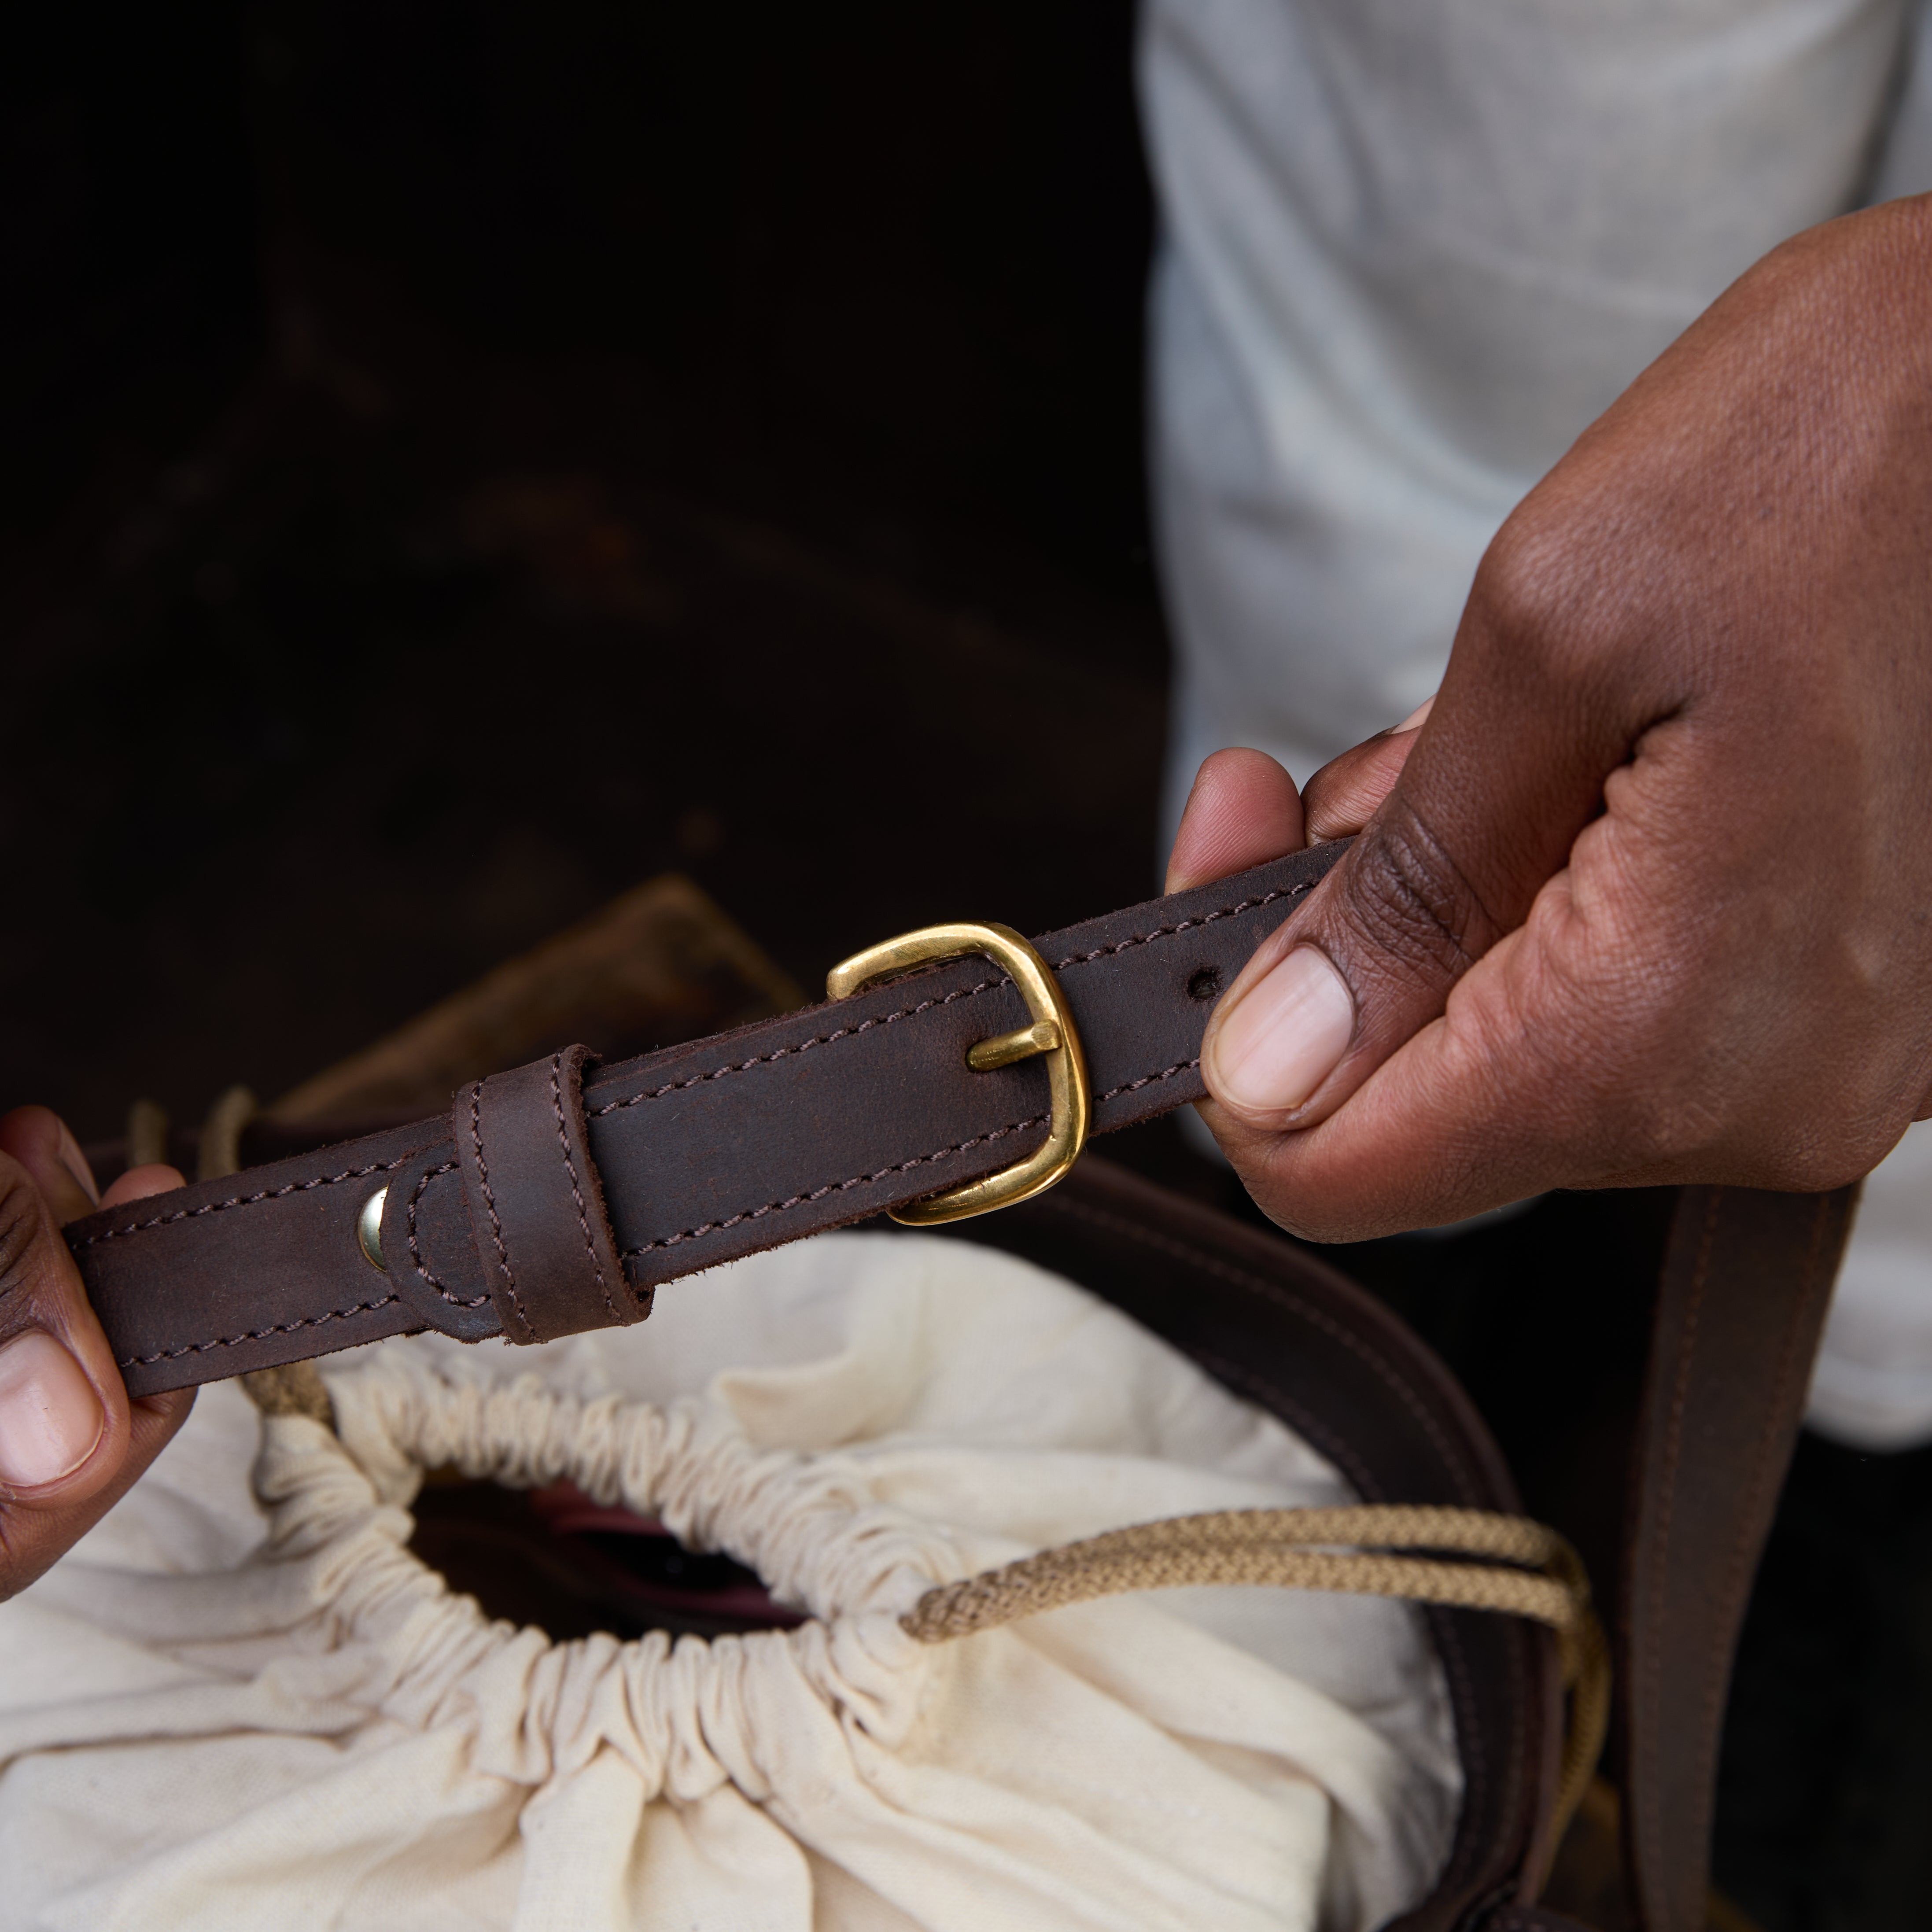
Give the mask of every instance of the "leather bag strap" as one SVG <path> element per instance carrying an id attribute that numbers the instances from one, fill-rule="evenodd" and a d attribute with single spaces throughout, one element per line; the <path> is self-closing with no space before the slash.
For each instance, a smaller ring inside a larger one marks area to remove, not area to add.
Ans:
<path id="1" fill-rule="evenodd" d="M 1856 1188 L 1816 1196 L 1702 1186 L 1682 1190 L 1664 1260 L 1633 1468 L 1618 1661 L 1625 1760 L 1622 1829 L 1630 1892 L 1646 1932 L 1703 1932 L 1718 1750 L 1736 1639 L 1802 1420 L 1815 1356 L 1856 1198 Z"/>
<path id="2" fill-rule="evenodd" d="M 88 1216 L 67 1231 L 88 1291 L 130 1392 L 138 1396 L 294 1361 L 394 1334 L 434 1328 L 464 1340 L 535 1340 L 644 1316 L 658 1283 L 974 1181 L 1010 1166 L 1046 1143 L 1053 1106 L 1044 1055 L 974 1071 L 968 1048 L 1021 1028 L 1034 1018 L 1011 978 L 985 958 L 967 957 L 718 1036 L 591 1071 L 580 1048 L 464 1090 L 446 1118 L 406 1125 Z M 1258 945 L 1313 887 L 1345 848 L 1337 841 L 1226 880 L 1046 934 L 1036 943 L 1076 1023 L 1090 1080 L 1093 1132 L 1116 1130 L 1200 1096 L 1199 1044 L 1212 1006 Z"/>

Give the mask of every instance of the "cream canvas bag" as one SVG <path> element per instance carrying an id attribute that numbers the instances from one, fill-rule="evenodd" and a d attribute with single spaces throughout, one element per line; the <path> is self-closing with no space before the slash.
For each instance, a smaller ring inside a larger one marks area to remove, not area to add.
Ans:
<path id="1" fill-rule="evenodd" d="M 1348 1486 L 1305 1442 L 1105 1304 L 1019 1260 L 932 1238 L 854 1234 L 782 1249 L 662 1289 L 650 1324 L 516 1351 L 422 1337 L 334 1357 L 321 1365 L 335 1422 L 258 1414 L 236 1384 L 215 1386 L 154 1468 L 96 1531 L 0 1618 L 0 1928 L 638 1928 L 770 1932 L 1371 1928 L 1426 1892 L 1447 1852 L 1461 1786 L 1445 1690 L 1414 1607 L 1371 1597 L 1203 1587 L 1082 1604 L 948 1642 L 916 1642 L 900 1621 L 933 1586 L 1120 1526 L 1212 1510 L 1347 1504 Z M 410 1552 L 410 1505 L 426 1471 L 449 1467 L 517 1486 L 559 1481 L 662 1521 L 688 1547 L 729 1552 L 808 1616 L 797 1628 L 720 1637 L 551 1640 L 489 1618 Z"/>

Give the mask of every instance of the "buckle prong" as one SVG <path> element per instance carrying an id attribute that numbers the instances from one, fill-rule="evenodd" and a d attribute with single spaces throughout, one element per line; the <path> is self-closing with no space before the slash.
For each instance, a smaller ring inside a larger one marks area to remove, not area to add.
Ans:
<path id="1" fill-rule="evenodd" d="M 1046 1020 L 974 1043 L 964 1055 L 967 1065 L 974 1071 L 986 1071 L 1016 1064 L 1036 1055 L 1060 1048 L 1062 1038 L 1056 1021 Z"/>
<path id="2" fill-rule="evenodd" d="M 827 976 L 827 998 L 843 999 L 868 985 L 928 964 L 980 953 L 988 957 L 1011 977 L 1031 1016 L 1028 1025 L 973 1043 L 965 1061 L 974 1072 L 992 1071 L 1036 1056 L 1045 1056 L 1052 1102 L 1048 1139 L 1034 1154 L 994 1174 L 889 1210 L 894 1220 L 908 1226 L 932 1226 L 1018 1204 L 1050 1188 L 1068 1172 L 1083 1146 L 1090 1126 L 1091 1099 L 1084 1056 L 1073 1018 L 1052 968 L 1030 944 L 1011 928 L 998 923 L 962 922 L 922 928 L 878 944 L 844 961 Z"/>

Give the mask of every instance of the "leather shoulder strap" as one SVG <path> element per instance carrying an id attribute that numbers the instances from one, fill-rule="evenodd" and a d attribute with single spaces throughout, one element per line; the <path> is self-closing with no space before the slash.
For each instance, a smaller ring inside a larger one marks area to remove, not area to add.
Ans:
<path id="1" fill-rule="evenodd" d="M 974 1070 L 967 1051 L 1030 1018 L 1022 993 L 997 964 L 974 956 L 722 1035 L 588 1072 L 578 1049 L 464 1089 L 447 1114 L 88 1216 L 66 1233 L 129 1391 L 136 1396 L 292 1361 L 398 1333 L 433 1328 L 469 1341 L 498 1334 L 521 1342 L 642 1318 L 660 1283 L 986 1177 L 1034 1152 L 1047 1138 L 1053 1102 L 1040 1058 Z M 1199 1046 L 1213 1004 L 1264 937 L 1288 916 L 1345 849 L 1336 841 L 1225 880 L 1047 934 L 1036 942 L 1074 1019 L 1092 1085 L 1092 1131 L 1106 1133 L 1202 1096 Z"/>
<path id="2" fill-rule="evenodd" d="M 1816 1196 L 1701 1186 L 1682 1190 L 1666 1252 L 1636 1443 L 1620 1631 L 1619 1681 L 1626 1749 L 1622 1833 L 1631 1895 L 1646 1932 L 1703 1932 L 1717 1761 L 1736 1641 L 1805 1406 L 1814 1359 L 1848 1231 L 1856 1189 Z"/>

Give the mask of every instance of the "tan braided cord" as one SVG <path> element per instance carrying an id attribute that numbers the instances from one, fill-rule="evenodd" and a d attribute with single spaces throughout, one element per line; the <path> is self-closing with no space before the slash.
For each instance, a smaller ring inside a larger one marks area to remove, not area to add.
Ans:
<path id="1" fill-rule="evenodd" d="M 1556 1820 L 1559 1834 L 1583 1795 L 1602 1748 L 1610 1704 L 1610 1658 L 1580 1559 L 1557 1533 L 1527 1520 L 1490 1512 L 1444 1508 L 1369 1505 L 1327 1509 L 1237 1510 L 1169 1519 L 1117 1530 L 928 1591 L 901 1622 L 916 1640 L 936 1643 L 992 1629 L 1020 1618 L 1114 1594 L 1166 1588 L 1252 1584 L 1368 1594 L 1528 1617 L 1555 1630 L 1572 1703 Z"/>

